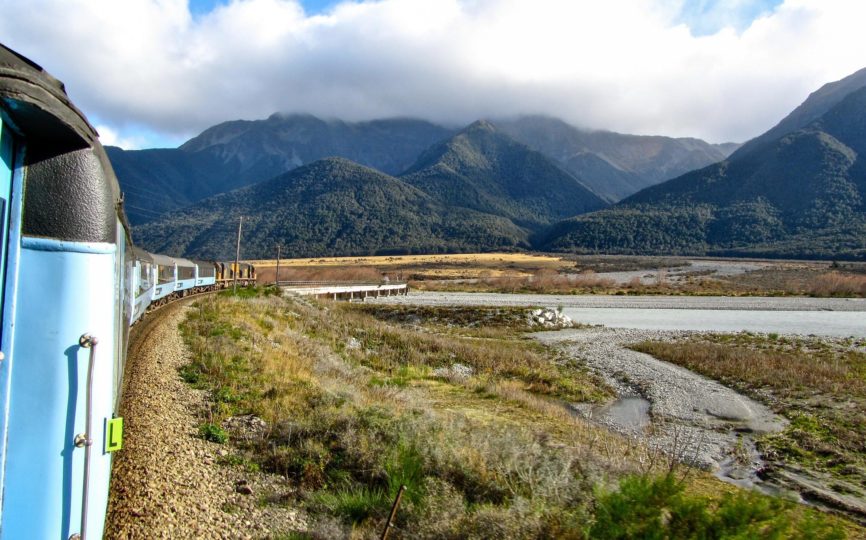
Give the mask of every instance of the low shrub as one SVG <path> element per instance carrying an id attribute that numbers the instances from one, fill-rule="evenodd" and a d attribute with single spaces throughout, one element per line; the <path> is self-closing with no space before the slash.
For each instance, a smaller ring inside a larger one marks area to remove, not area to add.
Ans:
<path id="1" fill-rule="evenodd" d="M 225 444 L 228 440 L 228 435 L 226 431 L 218 425 L 211 423 L 206 423 L 199 426 L 199 435 L 202 439 L 220 444 Z"/>
<path id="2" fill-rule="evenodd" d="M 662 539 L 668 538 L 687 539 L 782 538 L 791 539 L 840 539 L 846 536 L 837 528 L 808 516 L 792 516 L 792 503 L 768 497 L 749 491 L 741 491 L 734 495 L 728 494 L 716 501 L 700 496 L 687 494 L 682 484 L 669 474 L 660 477 L 634 476 L 623 478 L 617 491 L 598 494 L 595 506 L 595 520 L 588 536 L 598 540 L 635 538 Z"/>

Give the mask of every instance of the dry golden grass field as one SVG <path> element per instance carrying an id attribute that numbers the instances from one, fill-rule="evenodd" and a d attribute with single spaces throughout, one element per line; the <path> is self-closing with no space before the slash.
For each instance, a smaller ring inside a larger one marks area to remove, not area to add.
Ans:
<path id="1" fill-rule="evenodd" d="M 866 264 L 817 261 L 718 260 L 677 257 L 651 257 L 595 255 L 585 256 L 521 253 L 487 253 L 483 254 L 457 254 L 281 259 L 280 264 L 280 281 L 382 281 L 386 276 L 391 280 L 409 281 L 415 289 L 470 292 L 517 292 L 563 294 L 668 294 L 737 296 L 744 295 L 772 296 L 789 295 L 820 296 L 866 296 Z M 254 260 L 260 284 L 273 283 L 276 276 L 276 260 Z M 743 271 L 731 273 L 730 267 L 743 266 Z"/>

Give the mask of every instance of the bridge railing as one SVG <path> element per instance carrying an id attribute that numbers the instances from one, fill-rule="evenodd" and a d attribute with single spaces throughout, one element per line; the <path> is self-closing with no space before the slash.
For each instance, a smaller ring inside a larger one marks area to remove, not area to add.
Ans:
<path id="1" fill-rule="evenodd" d="M 386 282 L 380 281 L 293 281 L 281 280 L 277 282 L 277 286 L 304 287 L 339 286 L 405 286 L 407 282 L 403 281 L 390 281 Z"/>

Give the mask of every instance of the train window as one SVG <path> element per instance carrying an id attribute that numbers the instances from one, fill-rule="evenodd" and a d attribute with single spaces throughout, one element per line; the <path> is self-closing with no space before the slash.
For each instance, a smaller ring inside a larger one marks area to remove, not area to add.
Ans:
<path id="1" fill-rule="evenodd" d="M 152 266 L 150 263 L 143 261 L 139 261 L 140 266 L 139 287 L 137 294 L 139 296 L 148 290 L 153 287 L 152 279 Z"/>
<path id="2" fill-rule="evenodd" d="M 182 266 L 178 265 L 178 280 L 187 280 L 195 278 L 195 267 L 186 266 Z"/>
<path id="3" fill-rule="evenodd" d="M 174 270 L 174 265 L 158 265 L 158 284 L 169 283 L 175 281 Z"/>
<path id="4" fill-rule="evenodd" d="M 209 263 L 202 263 L 198 265 L 198 272 L 199 278 L 207 278 L 214 277 L 215 273 L 215 269 L 213 264 Z"/>

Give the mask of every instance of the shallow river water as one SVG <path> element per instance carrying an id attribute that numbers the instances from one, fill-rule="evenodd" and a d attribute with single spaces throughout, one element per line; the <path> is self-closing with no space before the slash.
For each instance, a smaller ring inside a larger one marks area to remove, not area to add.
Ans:
<path id="1" fill-rule="evenodd" d="M 576 322 L 626 329 L 733 332 L 746 331 L 766 333 L 797 334 L 836 337 L 866 337 L 866 299 L 860 298 L 746 297 L 637 296 L 508 294 L 483 293 L 412 292 L 407 296 L 383 298 L 376 301 L 429 305 L 539 306 L 561 309 Z"/>

